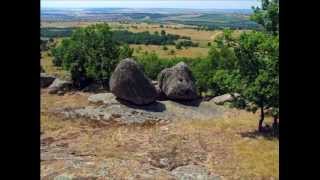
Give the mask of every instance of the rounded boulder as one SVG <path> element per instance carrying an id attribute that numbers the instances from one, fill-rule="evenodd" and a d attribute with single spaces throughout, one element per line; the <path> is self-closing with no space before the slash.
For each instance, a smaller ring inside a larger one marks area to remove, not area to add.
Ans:
<path id="1" fill-rule="evenodd" d="M 132 59 L 127 58 L 121 61 L 117 66 L 110 79 L 109 84 L 110 90 L 115 96 L 119 98 L 127 101 L 133 104 L 140 105 L 144 105 L 149 104 L 155 102 L 157 95 L 156 90 L 149 79 L 143 72 L 139 67 L 139 65 Z"/>

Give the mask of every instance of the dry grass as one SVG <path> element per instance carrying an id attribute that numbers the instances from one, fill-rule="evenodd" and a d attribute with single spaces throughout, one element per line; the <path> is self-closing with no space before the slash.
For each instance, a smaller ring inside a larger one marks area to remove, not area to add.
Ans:
<path id="1" fill-rule="evenodd" d="M 66 71 L 61 68 L 62 67 L 57 67 L 53 65 L 52 60 L 53 57 L 49 55 L 49 53 L 50 52 L 46 51 L 42 53 L 41 61 L 41 65 L 46 73 L 49 74 L 50 74 L 63 79 L 68 79 L 70 78 L 70 74 Z"/>
<path id="2" fill-rule="evenodd" d="M 138 167 L 145 163 L 165 169 L 169 169 L 186 164 L 200 164 L 205 166 L 213 173 L 224 177 L 224 179 L 278 179 L 279 168 L 278 164 L 279 148 L 278 139 L 270 139 L 259 136 L 245 137 L 246 134 L 256 129 L 258 115 L 238 110 L 231 110 L 221 119 L 215 119 L 208 121 L 187 121 L 183 120 L 160 126 L 158 125 L 132 125 L 122 126 L 114 124 L 105 124 L 94 121 L 86 120 L 72 120 L 59 117 L 50 113 L 49 110 L 58 107 L 79 107 L 87 105 L 86 99 L 89 94 L 83 93 L 67 94 L 63 96 L 50 95 L 43 91 L 41 96 L 42 100 L 41 128 L 44 136 L 48 137 L 52 137 L 57 141 L 68 144 L 68 149 L 79 155 L 93 155 L 97 161 L 102 160 L 109 160 L 115 163 L 113 172 L 123 178 L 136 171 Z M 170 162 L 168 166 L 163 167 L 158 163 L 161 158 L 166 158 Z M 121 160 L 131 163 L 122 164 L 116 163 Z M 269 124 L 271 119 L 266 119 Z"/>
<path id="3" fill-rule="evenodd" d="M 180 49 L 176 49 L 175 46 L 171 45 L 167 45 L 168 50 L 162 50 L 163 46 L 155 45 L 130 45 L 130 47 L 135 49 L 134 54 L 134 56 L 138 56 L 143 55 L 143 54 L 145 51 L 149 53 L 153 52 L 157 54 L 159 57 L 163 58 L 182 57 L 188 57 L 192 58 L 199 57 L 206 57 L 208 53 L 209 49 L 208 48 L 194 47 L 190 47 L 186 49 L 184 48 Z M 141 49 L 141 51 L 137 52 L 138 47 L 142 48 Z M 173 50 L 176 52 L 173 54 L 171 54 L 170 51 Z"/>

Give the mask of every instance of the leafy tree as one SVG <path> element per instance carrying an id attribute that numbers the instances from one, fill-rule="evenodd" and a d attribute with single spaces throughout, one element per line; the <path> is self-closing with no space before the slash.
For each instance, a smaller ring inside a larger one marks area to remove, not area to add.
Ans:
<path id="1" fill-rule="evenodd" d="M 239 44 L 235 48 L 235 53 L 238 59 L 237 65 L 238 65 L 241 82 L 237 88 L 245 98 L 259 106 L 261 115 L 258 127 L 259 131 L 262 131 L 263 129 L 262 125 L 264 120 L 264 108 L 274 108 L 274 117 L 276 121 L 278 117 L 279 99 L 279 90 L 278 92 L 279 84 L 279 41 L 278 36 L 273 36 L 260 32 L 252 32 L 250 33 L 245 33 L 240 36 Z"/>
<path id="2" fill-rule="evenodd" d="M 231 46 L 233 40 L 231 37 L 231 31 L 228 30 L 223 33 L 222 36 L 217 37 L 210 48 L 209 53 L 207 58 L 199 60 L 198 63 L 194 65 L 194 73 L 197 81 L 196 83 L 198 88 L 200 92 L 204 92 L 210 90 L 216 95 L 220 95 L 234 90 L 237 86 L 239 81 L 239 76 L 237 72 L 236 64 L 237 58 Z"/>
<path id="3" fill-rule="evenodd" d="M 76 85 L 81 87 L 85 84 L 83 82 L 94 81 L 102 85 L 107 84 L 111 74 L 119 61 L 120 58 L 126 57 L 130 57 L 132 55 L 132 51 L 127 45 L 121 48 L 120 44 L 114 41 L 112 37 L 112 32 L 107 24 L 99 24 L 95 25 L 92 25 L 85 28 L 80 28 L 74 31 L 69 39 L 64 39 L 61 44 L 53 50 L 54 62 L 56 66 L 61 66 L 65 69 L 70 71 L 72 78 Z"/>
<path id="4" fill-rule="evenodd" d="M 167 46 L 163 46 L 163 48 L 162 49 L 166 51 L 167 49 L 168 51 L 168 47 Z"/>
<path id="5" fill-rule="evenodd" d="M 161 30 L 161 36 L 165 36 L 166 35 L 166 31 L 165 30 Z"/>
<path id="6" fill-rule="evenodd" d="M 169 53 L 170 55 L 174 55 L 175 53 L 175 52 L 172 48 Z"/>
<path id="7" fill-rule="evenodd" d="M 252 16 L 251 15 L 251 20 L 252 20 L 263 26 L 266 30 L 266 31 L 270 32 L 274 35 L 277 35 L 279 30 L 279 0 L 261 0 L 262 6 L 261 4 L 261 8 L 257 7 L 253 7 L 254 12 Z"/>

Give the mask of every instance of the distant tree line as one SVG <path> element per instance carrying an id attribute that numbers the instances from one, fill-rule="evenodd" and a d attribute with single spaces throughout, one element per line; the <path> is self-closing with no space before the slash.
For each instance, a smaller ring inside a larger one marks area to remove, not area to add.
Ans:
<path id="1" fill-rule="evenodd" d="M 113 32 L 113 37 L 112 35 L 113 40 L 122 43 L 130 44 L 163 45 L 175 45 L 175 40 L 176 42 L 179 38 L 180 39 L 190 40 L 188 41 L 179 42 L 179 46 L 197 46 L 197 44 L 193 43 L 192 42 L 190 37 L 171 34 L 167 34 L 163 29 L 160 34 L 158 31 L 153 34 L 147 31 L 143 32 L 134 33 L 126 30 L 116 30 L 114 31 Z M 49 38 L 66 37 L 70 37 L 75 29 L 76 28 L 42 28 L 41 31 L 41 36 L 44 37 Z"/>
<path id="2" fill-rule="evenodd" d="M 41 37 L 49 38 L 66 37 L 70 37 L 72 33 L 76 28 L 53 28 L 50 27 L 46 28 L 41 28 L 40 34 L 41 32 Z"/>
<path id="3" fill-rule="evenodd" d="M 113 31 L 113 39 L 120 42 L 130 44 L 144 44 L 149 45 L 147 44 L 158 45 L 174 45 L 176 40 L 177 40 L 181 37 L 179 35 L 167 34 L 163 30 L 161 34 L 152 34 L 147 31 L 145 32 L 141 32 L 135 33 L 128 31 Z"/>
<path id="4" fill-rule="evenodd" d="M 173 20 L 172 22 L 179 23 L 187 25 L 196 26 L 194 29 L 201 30 L 222 30 L 228 28 L 228 29 L 237 30 L 246 29 L 259 30 L 261 29 L 261 25 L 257 24 L 256 22 L 250 21 L 232 22 L 215 23 L 207 21 L 177 21 Z"/>

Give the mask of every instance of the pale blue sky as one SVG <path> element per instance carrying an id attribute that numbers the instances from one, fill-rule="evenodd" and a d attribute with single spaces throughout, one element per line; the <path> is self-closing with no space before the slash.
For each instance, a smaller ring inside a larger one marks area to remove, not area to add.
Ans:
<path id="1" fill-rule="evenodd" d="M 249 9 L 253 6 L 259 6 L 259 0 L 196 0 L 198 1 L 192 0 L 133 0 L 41 0 L 41 8 L 94 8 L 99 7 L 104 8 L 102 7 L 131 8 L 176 8 L 199 9 Z"/>

